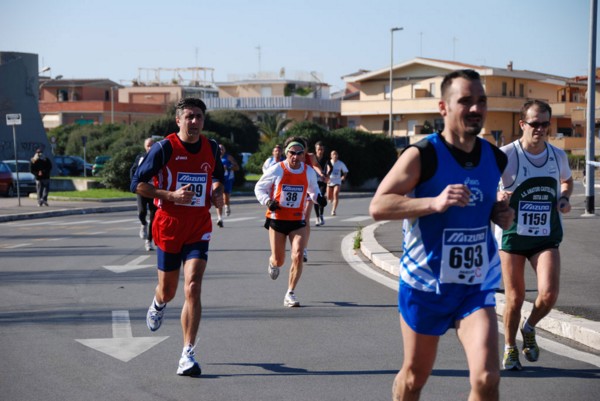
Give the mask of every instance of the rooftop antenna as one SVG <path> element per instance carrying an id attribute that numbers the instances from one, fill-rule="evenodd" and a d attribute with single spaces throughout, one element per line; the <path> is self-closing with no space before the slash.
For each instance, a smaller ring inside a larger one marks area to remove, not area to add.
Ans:
<path id="1" fill-rule="evenodd" d="M 456 49 L 456 42 L 459 40 L 455 37 L 453 37 L 453 61 L 456 61 L 456 55 L 455 57 Z"/>
<path id="2" fill-rule="evenodd" d="M 260 44 L 255 48 L 258 52 L 258 71 L 260 74 L 261 70 L 261 48 Z"/>

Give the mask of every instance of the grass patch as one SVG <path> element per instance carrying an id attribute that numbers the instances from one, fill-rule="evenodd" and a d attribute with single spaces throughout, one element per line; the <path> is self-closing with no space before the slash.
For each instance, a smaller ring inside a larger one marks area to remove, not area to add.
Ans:
<path id="1" fill-rule="evenodd" d="M 360 249 L 362 238 L 362 227 L 360 226 L 358 226 L 356 233 L 354 237 L 353 249 L 356 250 Z"/>
<path id="2" fill-rule="evenodd" d="M 51 191 L 50 196 L 64 197 L 69 198 L 101 199 L 120 198 L 134 198 L 137 196 L 132 193 L 127 191 L 123 191 L 115 189 L 103 188 L 98 188 L 81 191 Z"/>
<path id="3" fill-rule="evenodd" d="M 246 181 L 256 182 L 261 178 L 262 174 L 246 174 L 245 177 Z"/>

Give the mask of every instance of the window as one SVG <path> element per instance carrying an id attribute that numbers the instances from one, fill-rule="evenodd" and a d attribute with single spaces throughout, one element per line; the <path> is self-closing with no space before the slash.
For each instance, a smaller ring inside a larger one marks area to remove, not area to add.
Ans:
<path id="1" fill-rule="evenodd" d="M 436 97 L 436 89 L 435 82 L 434 84 L 433 82 L 429 84 L 429 88 L 430 96 L 432 97 Z"/>
<path id="2" fill-rule="evenodd" d="M 389 84 L 386 84 L 384 87 L 384 98 L 386 99 L 390 99 L 390 88 Z"/>
<path id="3" fill-rule="evenodd" d="M 68 91 L 63 89 L 59 89 L 57 92 L 57 98 L 58 102 L 64 102 L 68 101 Z"/>
<path id="4" fill-rule="evenodd" d="M 272 97 L 272 88 L 269 86 L 261 86 L 260 90 L 261 96 L 261 97 L 265 98 L 266 97 Z"/>
<path id="5" fill-rule="evenodd" d="M 507 84 L 506 82 L 502 82 L 502 96 L 507 96 Z"/>
<path id="6" fill-rule="evenodd" d="M 525 95 L 524 96 L 525 91 L 525 87 L 523 83 L 519 84 L 519 97 L 524 97 Z"/>

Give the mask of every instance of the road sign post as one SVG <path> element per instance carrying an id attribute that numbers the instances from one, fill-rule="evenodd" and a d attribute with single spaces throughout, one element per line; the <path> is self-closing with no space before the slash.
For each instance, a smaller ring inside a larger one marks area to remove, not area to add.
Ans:
<path id="1" fill-rule="evenodd" d="M 17 182 L 16 184 L 18 201 L 18 205 L 21 206 L 20 191 L 20 186 L 18 162 L 17 150 L 16 131 L 15 125 L 21 125 L 21 114 L 6 114 L 6 122 L 8 126 L 12 125 L 13 133 L 14 154 L 15 160 L 15 167 Z"/>

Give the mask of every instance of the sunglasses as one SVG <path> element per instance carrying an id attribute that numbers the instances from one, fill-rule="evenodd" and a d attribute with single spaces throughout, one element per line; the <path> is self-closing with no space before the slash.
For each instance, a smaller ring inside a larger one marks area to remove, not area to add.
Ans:
<path id="1" fill-rule="evenodd" d="M 550 122 L 546 121 L 547 122 L 530 122 L 524 121 L 524 123 L 535 129 L 542 128 L 546 129 L 547 128 L 550 126 Z"/>
<path id="2" fill-rule="evenodd" d="M 304 154 L 304 151 L 302 150 L 296 151 L 292 151 L 290 150 L 287 152 L 293 155 L 298 156 Z"/>

